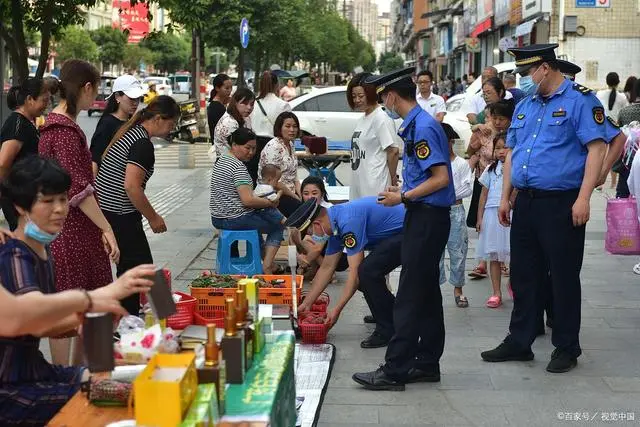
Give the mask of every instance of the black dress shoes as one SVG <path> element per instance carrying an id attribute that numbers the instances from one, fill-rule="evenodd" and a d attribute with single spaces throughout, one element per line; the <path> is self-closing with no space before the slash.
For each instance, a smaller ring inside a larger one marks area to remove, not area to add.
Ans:
<path id="1" fill-rule="evenodd" d="M 386 375 L 381 366 L 376 371 L 361 373 L 356 373 L 351 377 L 355 382 L 361 385 L 366 389 L 371 390 L 403 391 L 405 390 L 405 384 L 395 380 Z"/>
<path id="2" fill-rule="evenodd" d="M 375 324 L 376 322 L 374 317 L 372 316 L 374 315 L 365 315 L 363 319 L 364 323 L 367 324 Z"/>
<path id="3" fill-rule="evenodd" d="M 361 348 L 378 348 L 387 346 L 390 340 L 391 339 L 382 335 L 375 331 L 366 339 L 360 343 Z"/>
<path id="4" fill-rule="evenodd" d="M 534 359 L 534 355 L 531 349 L 524 351 L 506 342 L 502 342 L 499 346 L 492 350 L 486 351 L 481 353 L 482 359 L 488 362 L 522 361 L 529 361 Z"/>
<path id="5" fill-rule="evenodd" d="M 409 370 L 406 383 L 431 382 L 440 382 L 440 374 L 439 370 L 425 370 L 413 367 Z"/>
<path id="6" fill-rule="evenodd" d="M 546 368 L 547 371 L 553 373 L 563 373 L 567 372 L 571 370 L 577 366 L 577 358 L 568 353 L 558 349 L 555 349 L 552 353 L 550 361 Z"/>

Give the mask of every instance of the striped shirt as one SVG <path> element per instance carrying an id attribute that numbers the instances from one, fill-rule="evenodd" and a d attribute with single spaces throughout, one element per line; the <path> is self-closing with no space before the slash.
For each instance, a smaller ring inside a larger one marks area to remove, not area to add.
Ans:
<path id="1" fill-rule="evenodd" d="M 209 206 L 212 217 L 223 219 L 231 219 L 240 217 L 254 210 L 247 208 L 242 204 L 237 188 L 242 185 L 249 185 L 252 189 L 252 180 L 245 165 L 230 153 L 223 153 L 213 166 L 211 180 L 211 193 Z"/>
<path id="2" fill-rule="evenodd" d="M 106 152 L 99 170 L 96 180 L 96 187 L 99 204 L 102 210 L 120 215 L 137 212 L 125 191 L 124 184 L 127 164 L 133 164 L 144 170 L 145 174 L 141 188 L 146 188 L 146 184 L 153 173 L 155 160 L 154 147 L 146 130 L 142 125 L 136 125 L 130 129 Z"/>

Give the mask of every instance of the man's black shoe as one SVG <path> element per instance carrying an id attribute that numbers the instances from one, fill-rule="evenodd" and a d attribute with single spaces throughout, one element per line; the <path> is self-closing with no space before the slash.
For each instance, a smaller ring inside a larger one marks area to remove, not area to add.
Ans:
<path id="1" fill-rule="evenodd" d="M 363 319 L 364 323 L 369 324 L 375 324 L 376 322 L 374 317 L 372 316 L 374 315 L 365 315 Z"/>
<path id="2" fill-rule="evenodd" d="M 567 372 L 571 370 L 577 366 L 577 358 L 572 356 L 568 353 L 558 349 L 555 349 L 552 353 L 550 361 L 546 368 L 547 371 L 553 373 L 563 373 Z"/>
<path id="3" fill-rule="evenodd" d="M 370 372 L 360 373 L 356 373 L 351 377 L 355 382 L 361 385 L 366 389 L 371 390 L 405 391 L 405 384 L 395 380 L 386 375 L 381 366 L 377 370 Z"/>
<path id="4" fill-rule="evenodd" d="M 523 351 L 503 341 L 499 346 L 492 350 L 486 351 L 481 353 L 481 358 L 488 362 L 522 361 L 528 361 L 533 360 L 534 356 L 533 352 L 530 350 Z"/>
<path id="5" fill-rule="evenodd" d="M 367 339 L 363 340 L 360 344 L 361 348 L 378 348 L 387 346 L 390 340 L 390 339 L 380 334 L 375 330 Z"/>
<path id="6" fill-rule="evenodd" d="M 407 375 L 407 383 L 430 382 L 440 382 L 440 372 L 435 370 L 424 370 L 417 368 L 411 368 Z"/>

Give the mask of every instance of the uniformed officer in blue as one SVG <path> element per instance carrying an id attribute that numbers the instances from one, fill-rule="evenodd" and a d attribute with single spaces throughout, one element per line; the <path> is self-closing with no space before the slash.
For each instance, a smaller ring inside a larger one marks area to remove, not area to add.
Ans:
<path id="1" fill-rule="evenodd" d="M 590 214 L 590 198 L 601 171 L 605 150 L 606 130 L 604 109 L 591 90 L 564 78 L 555 56 L 556 44 L 531 46 L 509 50 L 516 58 L 517 72 L 524 76 L 530 76 L 536 88 L 534 94 L 524 99 L 517 105 L 507 139 L 508 152 L 504 169 L 503 196 L 499 210 L 499 221 L 506 226 L 511 225 L 511 281 L 514 297 L 509 334 L 497 348 L 482 353 L 480 357 L 489 362 L 533 359 L 531 345 L 535 339 L 538 325 L 541 296 L 547 274 L 550 274 L 553 299 L 553 321 L 552 342 L 555 347 L 546 370 L 555 373 L 566 372 L 574 368 L 581 353 L 579 338 L 581 315 L 581 293 L 580 274 L 583 258 L 586 225 Z M 512 217 L 509 196 L 514 186 L 518 190 Z"/>
<path id="2" fill-rule="evenodd" d="M 416 87 L 411 78 L 415 69 L 411 67 L 374 78 L 370 83 L 376 86 L 379 97 L 389 114 L 401 116 L 404 120 L 398 132 L 404 141 L 403 166 L 403 189 L 393 188 L 381 194 L 379 203 L 389 207 L 404 204 L 406 208 L 403 230 L 401 254 L 402 269 L 394 309 L 394 321 L 395 333 L 389 343 L 385 357 L 385 364 L 375 371 L 354 374 L 352 379 L 369 390 L 404 390 L 406 382 L 436 382 L 440 380 L 439 361 L 443 351 L 445 334 L 441 293 L 439 283 L 439 260 L 448 238 L 450 227 L 449 210 L 455 199 L 449 153 L 448 141 L 441 125 L 416 103 Z"/>
<path id="3" fill-rule="evenodd" d="M 348 277 L 343 292 L 334 308 L 329 311 L 327 321 L 328 327 L 332 327 L 337 321 L 342 310 L 357 290 L 361 290 L 376 322 L 376 327 L 372 335 L 360 343 L 362 348 L 374 348 L 386 346 L 394 333 L 393 316 L 394 297 L 387 287 L 385 276 L 399 266 L 401 262 L 402 229 L 405 212 L 404 205 L 387 208 L 377 203 L 376 197 L 367 197 L 341 204 L 335 205 L 327 209 L 315 203 L 315 199 L 306 202 L 289 217 L 286 225 L 297 228 L 302 233 L 311 234 L 314 241 L 322 244 L 327 243 L 325 257 L 313 281 L 310 291 L 303 302 L 298 308 L 299 313 L 306 311 L 331 281 L 343 251 L 346 250 L 349 267 Z M 364 257 L 365 249 L 371 252 Z"/>

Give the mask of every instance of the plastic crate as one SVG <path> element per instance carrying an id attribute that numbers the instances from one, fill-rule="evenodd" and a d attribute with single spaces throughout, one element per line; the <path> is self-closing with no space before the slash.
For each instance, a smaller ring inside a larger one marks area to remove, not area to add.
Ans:
<path id="1" fill-rule="evenodd" d="M 196 312 L 205 317 L 212 317 L 214 312 L 219 311 L 224 311 L 225 307 L 225 299 L 229 297 L 235 298 L 237 287 L 233 288 L 196 288 L 189 286 L 190 295 L 197 299 L 197 305 Z M 237 280 L 245 278 L 248 276 L 242 275 L 231 275 L 231 277 Z"/>
<path id="2" fill-rule="evenodd" d="M 184 329 L 193 323 L 195 310 L 197 305 L 197 299 L 190 295 L 180 292 L 173 292 L 181 296 L 181 300 L 176 303 L 177 314 L 172 315 L 167 318 L 167 326 L 175 330 L 179 330 Z"/>
<path id="3" fill-rule="evenodd" d="M 257 279 L 261 278 L 267 281 L 278 279 L 284 280 L 284 288 L 267 288 L 263 287 L 259 288 L 259 292 L 258 296 L 260 304 L 269 304 L 273 305 L 280 304 L 287 304 L 291 306 L 293 302 L 292 298 L 291 281 L 291 274 L 287 275 L 255 275 L 252 277 Z M 300 304 L 302 299 L 302 292 L 304 276 L 302 275 L 296 275 L 296 285 L 297 303 Z"/>
<path id="4" fill-rule="evenodd" d="M 196 325 L 205 326 L 209 324 L 215 324 L 217 328 L 224 328 L 224 319 L 225 311 L 217 311 L 212 313 L 212 317 L 207 317 L 200 314 L 198 312 L 194 313 L 194 322 Z"/>
<path id="5" fill-rule="evenodd" d="M 305 320 L 313 314 L 320 315 L 324 319 L 326 319 L 326 313 L 314 313 L 312 312 L 305 315 L 304 314 L 298 323 L 301 332 L 302 338 L 302 342 L 306 344 L 321 344 L 326 343 L 328 333 L 328 329 L 326 324 L 314 324 L 306 323 Z"/>

